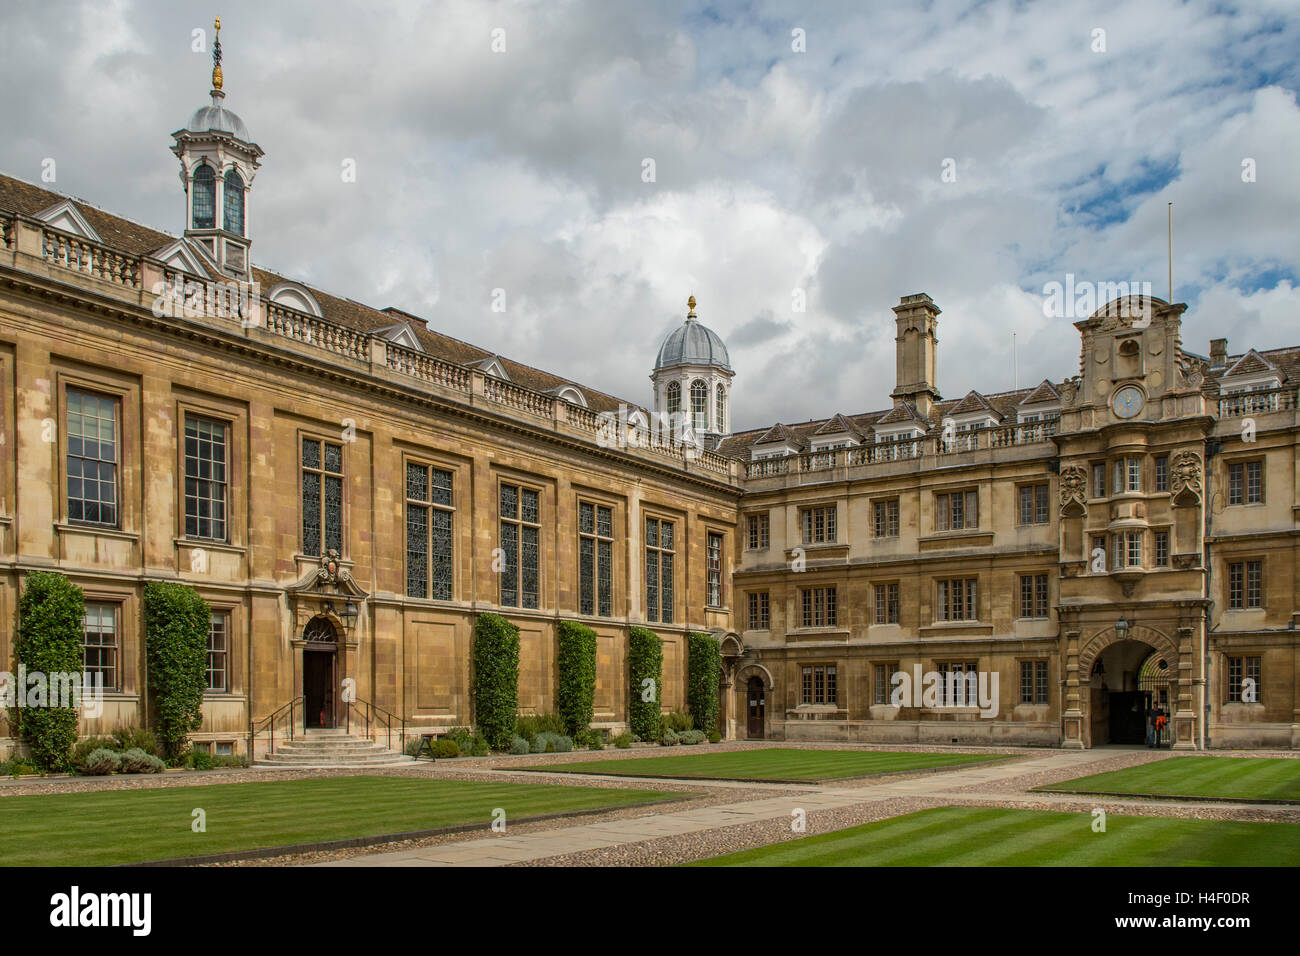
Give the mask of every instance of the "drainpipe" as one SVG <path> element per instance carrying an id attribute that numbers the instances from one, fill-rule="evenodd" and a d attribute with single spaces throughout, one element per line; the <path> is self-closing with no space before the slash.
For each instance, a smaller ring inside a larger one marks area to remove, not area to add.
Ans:
<path id="1" fill-rule="evenodd" d="M 1211 461 L 1221 449 L 1221 442 L 1213 439 L 1205 444 L 1204 488 L 1202 512 L 1202 552 L 1203 556 L 1202 599 L 1208 601 L 1210 597 L 1212 566 L 1209 539 L 1213 529 L 1212 503 L 1213 499 L 1213 483 Z M 1211 670 L 1208 648 L 1208 631 L 1210 627 L 1210 606 L 1207 602 L 1202 609 L 1203 619 L 1199 629 L 1203 672 L 1200 687 L 1201 739 L 1200 748 L 1203 752 L 1211 741 L 1208 732 L 1210 713 L 1209 683 Z"/>

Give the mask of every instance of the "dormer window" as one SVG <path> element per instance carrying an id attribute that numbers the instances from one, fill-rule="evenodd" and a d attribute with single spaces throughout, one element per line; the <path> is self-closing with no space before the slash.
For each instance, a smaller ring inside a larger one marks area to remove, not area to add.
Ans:
<path id="1" fill-rule="evenodd" d="M 238 171 L 232 168 L 225 176 L 224 181 L 223 208 L 223 226 L 225 230 L 240 236 L 244 235 L 244 183 Z"/>
<path id="2" fill-rule="evenodd" d="M 192 220 L 193 228 L 200 229 L 215 228 L 215 173 L 211 166 L 203 164 L 196 169 L 193 180 L 192 191 Z"/>

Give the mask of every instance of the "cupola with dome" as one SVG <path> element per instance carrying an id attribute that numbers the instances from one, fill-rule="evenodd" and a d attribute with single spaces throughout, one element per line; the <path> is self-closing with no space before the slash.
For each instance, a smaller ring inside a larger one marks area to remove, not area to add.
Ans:
<path id="1" fill-rule="evenodd" d="M 247 196 L 264 151 L 251 140 L 247 126 L 237 114 L 225 107 L 221 64 L 220 21 L 218 17 L 214 22 L 213 61 L 211 103 L 196 110 L 184 127 L 173 134 L 175 144 L 172 151 L 181 162 L 180 176 L 186 195 L 186 224 L 184 235 L 223 272 L 236 278 L 247 279 L 251 269 Z"/>
<path id="2" fill-rule="evenodd" d="M 698 435 L 716 440 L 730 434 L 730 397 L 731 381 L 734 376 L 726 346 L 720 336 L 698 320 L 695 296 L 688 298 L 688 311 L 685 321 L 668 335 L 660 347 L 651 378 L 654 390 L 654 409 L 661 414 L 685 415 Z"/>

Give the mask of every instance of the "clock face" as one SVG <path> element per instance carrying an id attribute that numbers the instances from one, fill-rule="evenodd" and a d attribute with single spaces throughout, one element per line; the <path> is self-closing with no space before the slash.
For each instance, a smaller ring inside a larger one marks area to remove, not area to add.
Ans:
<path id="1" fill-rule="evenodd" d="M 1137 416 L 1143 409 L 1145 400 L 1142 391 L 1135 386 L 1129 385 L 1123 387 L 1116 392 L 1112 399 L 1112 408 L 1117 417 L 1128 419 Z"/>

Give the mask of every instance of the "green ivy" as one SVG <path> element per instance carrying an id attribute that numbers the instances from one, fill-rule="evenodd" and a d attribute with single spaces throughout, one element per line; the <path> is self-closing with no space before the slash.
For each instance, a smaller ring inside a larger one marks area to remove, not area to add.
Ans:
<path id="1" fill-rule="evenodd" d="M 189 733 L 200 728 L 202 721 L 201 705 L 206 684 L 207 643 L 210 627 L 210 607 L 192 587 L 175 583 L 152 582 L 145 586 L 143 599 L 149 690 L 152 696 L 152 711 L 159 741 L 166 757 L 174 761 L 181 759 L 187 750 Z"/>
<path id="2" fill-rule="evenodd" d="M 30 672 L 71 674 L 78 687 L 82 680 L 83 660 L 84 608 L 83 592 L 59 573 L 34 571 L 28 574 L 19 604 L 19 624 L 15 646 L 16 660 Z M 18 708 L 16 724 L 19 733 L 28 741 L 32 760 L 45 772 L 71 769 L 71 750 L 78 737 L 78 711 L 74 708 Z"/>
<path id="3" fill-rule="evenodd" d="M 556 692 L 557 711 L 564 722 L 565 734 L 572 736 L 588 729 L 594 716 L 594 699 L 597 663 L 597 636 L 591 628 L 578 622 L 561 621 L 558 626 L 558 643 L 557 660 L 558 678 Z"/>
<path id="4" fill-rule="evenodd" d="M 697 729 L 706 733 L 716 729 L 719 713 L 718 691 L 721 669 L 720 643 L 710 635 L 701 633 L 690 633 L 688 637 L 688 706 Z"/>
<path id="5" fill-rule="evenodd" d="M 478 729 L 487 739 L 492 749 L 500 751 L 509 749 L 514 734 L 518 706 L 519 628 L 499 615 L 485 613 L 478 616 L 475 625 L 474 662 L 474 695 L 475 723 Z"/>
<path id="6" fill-rule="evenodd" d="M 662 641 L 655 633 L 643 627 L 631 627 L 629 633 L 629 723 L 632 734 L 645 741 L 658 740 L 662 694 L 662 668 L 663 658 Z M 650 701 L 643 700 L 643 686 L 647 679 L 653 682 L 650 686 L 653 690 Z"/>

